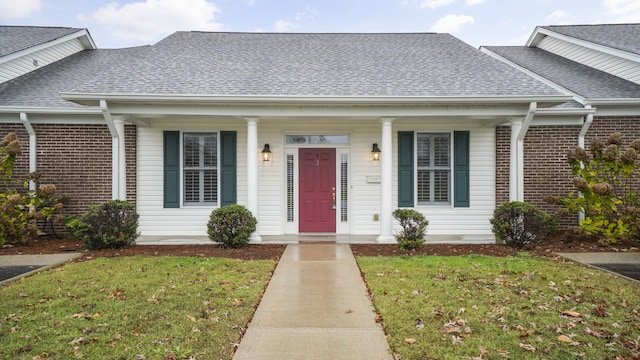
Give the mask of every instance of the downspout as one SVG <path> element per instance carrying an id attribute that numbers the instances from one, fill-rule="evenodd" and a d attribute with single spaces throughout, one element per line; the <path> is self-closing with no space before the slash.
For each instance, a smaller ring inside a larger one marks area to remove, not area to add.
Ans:
<path id="1" fill-rule="evenodd" d="M 578 146 L 584 149 L 585 147 L 585 138 L 588 131 L 593 121 L 593 113 L 591 113 L 586 115 L 584 123 L 579 133 L 578 140 Z M 579 217 L 579 224 L 585 219 L 585 214 L 584 210 L 580 210 L 578 215 Z M 591 105 L 586 105 L 584 109 L 592 109 Z M 583 195 L 579 193 L 579 197 Z"/>
<path id="2" fill-rule="evenodd" d="M 102 112 L 104 118 L 109 129 L 112 139 L 112 199 L 116 200 L 120 198 L 119 181 L 120 180 L 119 171 L 120 167 L 119 166 L 120 138 L 115 123 L 105 100 L 100 100 L 100 108 Z"/>
<path id="3" fill-rule="evenodd" d="M 37 143 L 37 139 L 36 134 L 30 122 L 26 113 L 22 112 L 20 114 L 20 119 L 28 133 L 29 137 L 29 172 L 32 173 L 37 171 L 37 162 L 36 164 L 37 156 L 36 151 Z M 29 184 L 29 190 L 34 191 L 36 190 L 36 185 L 34 181 L 30 179 Z"/>
<path id="4" fill-rule="evenodd" d="M 531 102 L 525 118 L 520 124 L 516 122 L 512 123 L 511 161 L 510 164 L 510 201 L 524 201 L 524 139 L 537 110 L 537 102 Z"/>

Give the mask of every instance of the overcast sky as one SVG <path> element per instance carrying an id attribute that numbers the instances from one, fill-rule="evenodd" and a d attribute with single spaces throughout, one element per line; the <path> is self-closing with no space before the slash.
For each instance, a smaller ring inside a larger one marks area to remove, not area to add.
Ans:
<path id="1" fill-rule="evenodd" d="M 57 26 L 87 28 L 99 48 L 113 48 L 152 44 L 178 30 L 249 32 L 437 32 L 450 33 L 475 47 L 482 45 L 523 45 L 537 25 L 624 23 L 640 23 L 640 0 L 124 0 L 116 2 L 99 0 L 0 0 L 0 25 Z"/>

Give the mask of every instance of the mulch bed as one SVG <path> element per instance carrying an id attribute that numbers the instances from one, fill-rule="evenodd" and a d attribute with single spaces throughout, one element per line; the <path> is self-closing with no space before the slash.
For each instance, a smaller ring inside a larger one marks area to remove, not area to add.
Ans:
<path id="1" fill-rule="evenodd" d="M 249 260 L 269 259 L 278 260 L 284 250 L 285 245 L 264 244 L 249 245 L 239 249 L 231 249 L 223 248 L 215 244 L 207 245 L 134 245 L 120 249 L 98 250 L 86 250 L 84 243 L 80 241 L 65 239 L 41 238 L 33 242 L 0 249 L 0 255 L 33 254 L 42 254 L 68 252 L 82 252 L 81 261 L 99 257 L 117 257 L 141 255 L 150 256 L 159 256 L 163 255 L 174 256 L 219 257 Z M 439 255 L 446 256 L 472 254 L 495 256 L 513 256 L 524 251 L 511 248 L 505 245 L 494 244 L 490 245 L 466 245 L 428 244 L 415 251 L 402 251 L 394 244 L 352 244 L 351 248 L 355 256 L 389 256 L 412 255 Z M 535 256 L 554 257 L 557 252 L 637 252 L 640 246 L 640 242 L 628 241 L 622 241 L 615 244 L 603 245 L 597 237 L 587 236 L 570 231 L 559 233 L 534 249 L 527 252 Z"/>

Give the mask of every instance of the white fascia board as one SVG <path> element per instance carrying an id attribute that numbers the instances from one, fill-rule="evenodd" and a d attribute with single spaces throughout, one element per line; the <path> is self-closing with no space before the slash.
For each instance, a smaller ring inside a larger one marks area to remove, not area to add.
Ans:
<path id="1" fill-rule="evenodd" d="M 0 64 L 37 52 L 43 49 L 63 43 L 73 39 L 79 38 L 81 42 L 87 50 L 93 50 L 97 48 L 94 41 L 90 35 L 87 29 L 83 29 L 78 31 L 48 42 L 33 46 L 32 47 L 15 52 L 2 57 L 0 57 Z"/>
<path id="2" fill-rule="evenodd" d="M 101 110 L 98 108 L 87 108 L 81 109 L 77 108 L 45 107 L 26 107 L 4 106 L 0 106 L 0 114 L 18 114 L 22 113 L 31 114 L 45 114 L 62 115 L 66 114 L 73 115 L 90 115 L 97 114 L 101 115 Z"/>
<path id="3" fill-rule="evenodd" d="M 586 104 L 595 106 L 599 105 L 616 106 L 634 106 L 638 107 L 638 112 L 640 115 L 640 98 L 604 98 L 600 99 L 596 98 L 592 98 L 587 100 Z"/>
<path id="4" fill-rule="evenodd" d="M 497 104 L 528 104 L 533 101 L 541 103 L 550 103 L 559 104 L 571 100 L 572 96 L 564 95 L 531 95 L 497 96 L 362 96 L 284 96 L 274 95 L 264 96 L 242 95 L 198 95 L 170 94 L 100 94 L 64 92 L 60 94 L 63 99 L 81 104 L 96 105 L 102 100 L 112 103 L 136 103 L 191 104 L 195 103 L 208 104 L 234 104 L 287 105 L 299 106 L 310 105 L 401 105 L 468 104 L 480 104 L 484 105 Z"/>
<path id="5" fill-rule="evenodd" d="M 594 50 L 638 63 L 640 63 L 640 55 L 602 45 L 565 35 L 546 29 L 538 27 L 532 35 L 526 45 L 528 47 L 536 47 L 539 42 L 546 36 L 550 36 L 570 43 Z"/>
<path id="6" fill-rule="evenodd" d="M 519 70 L 555 89 L 560 92 L 571 95 L 575 101 L 584 104 L 585 102 L 585 98 L 574 92 L 536 73 L 513 62 L 490 50 L 481 46 L 480 50 L 485 53 Z"/>

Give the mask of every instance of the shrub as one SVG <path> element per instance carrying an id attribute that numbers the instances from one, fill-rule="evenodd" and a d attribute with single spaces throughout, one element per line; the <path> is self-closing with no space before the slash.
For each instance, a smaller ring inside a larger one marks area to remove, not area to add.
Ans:
<path id="1" fill-rule="evenodd" d="M 257 221 L 250 211 L 240 205 L 232 204 L 213 210 L 207 223 L 208 235 L 211 240 L 217 242 L 223 247 L 236 248 L 242 247 L 249 243 L 250 236 L 256 229 Z"/>
<path id="2" fill-rule="evenodd" d="M 38 190 L 27 190 L 30 182 L 38 180 L 40 175 L 36 173 L 31 173 L 24 179 L 16 179 L 12 177 L 15 163 L 17 156 L 21 154 L 21 145 L 15 133 L 9 133 L 0 142 L 0 180 L 3 189 L 0 193 L 0 245 L 7 243 L 25 243 L 38 235 L 37 220 L 45 221 L 45 228 L 48 221 L 57 220 L 67 198 L 56 194 L 56 187 L 52 184 L 41 184 Z"/>
<path id="3" fill-rule="evenodd" d="M 395 235 L 398 247 L 403 250 L 410 250 L 420 248 L 424 243 L 424 238 L 428 224 L 428 222 L 423 214 L 412 209 L 396 209 L 393 213 L 393 217 L 399 222 L 402 228 L 399 233 Z"/>
<path id="4" fill-rule="evenodd" d="M 492 230 L 498 240 L 502 241 L 507 245 L 514 248 L 523 249 L 531 249 L 543 241 L 548 236 L 552 234 L 556 231 L 556 219 L 533 205 L 527 203 L 514 201 L 503 204 L 494 210 L 493 218 L 489 221 L 492 225 Z"/>
<path id="5" fill-rule="evenodd" d="M 549 201 L 560 205 L 566 214 L 580 212 L 585 215 L 580 225 L 586 234 L 602 236 L 606 242 L 614 242 L 623 237 L 640 238 L 640 223 L 637 218 L 640 213 L 640 196 L 639 191 L 640 179 L 640 139 L 634 141 L 623 151 L 621 133 L 614 133 L 605 141 L 594 139 L 588 150 L 578 147 L 569 152 L 568 161 L 572 168 L 573 184 L 576 190 L 563 197 L 551 197 Z"/>
<path id="6" fill-rule="evenodd" d="M 84 241 L 90 249 L 119 248 L 133 243 L 140 234 L 137 232 L 139 215 L 137 213 L 133 204 L 127 201 L 116 200 L 112 200 L 98 206 L 92 205 L 90 209 L 80 217 L 68 217 L 65 224 L 70 237 Z"/>

